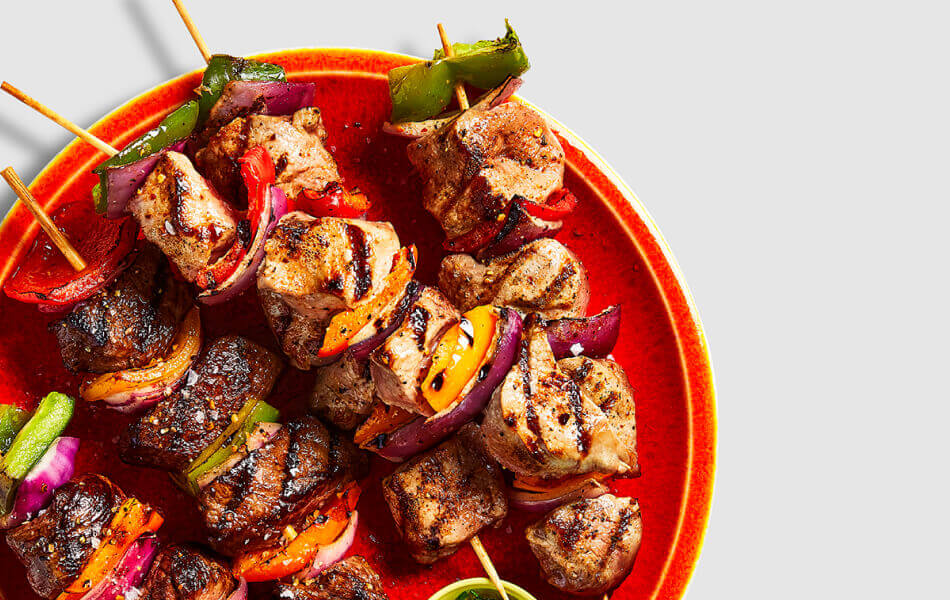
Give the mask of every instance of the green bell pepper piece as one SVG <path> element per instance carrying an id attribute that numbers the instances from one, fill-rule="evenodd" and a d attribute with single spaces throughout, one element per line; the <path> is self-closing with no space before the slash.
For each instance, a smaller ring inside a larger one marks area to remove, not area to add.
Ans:
<path id="1" fill-rule="evenodd" d="M 454 56 L 448 59 L 441 49 L 436 50 L 432 60 L 389 70 L 389 85 L 393 108 L 391 116 L 391 122 L 419 121 L 441 113 L 451 100 L 456 83 L 465 82 L 482 89 L 497 87 L 509 76 L 519 76 L 531 67 L 517 35 L 506 19 L 506 35 L 498 39 L 480 41 L 474 44 L 453 43 Z"/>
<path id="2" fill-rule="evenodd" d="M 274 64 L 226 55 L 213 55 L 205 70 L 201 85 L 198 89 L 199 95 L 199 123 L 204 123 L 208 117 L 211 109 L 220 97 L 226 83 L 233 80 L 252 81 L 271 81 L 286 82 L 286 76 L 283 67 Z"/>
<path id="3" fill-rule="evenodd" d="M 191 135 L 197 125 L 199 104 L 197 100 L 191 100 L 178 108 L 163 119 L 159 125 L 130 143 L 120 152 L 102 163 L 93 171 L 100 175 L 100 181 L 93 191 L 96 211 L 100 213 L 106 211 L 107 185 L 107 168 L 128 165 L 168 147 Z"/>
<path id="4" fill-rule="evenodd" d="M 222 443 L 218 443 L 216 449 L 201 462 L 188 470 L 182 482 L 186 490 L 196 496 L 198 489 L 197 481 L 206 473 L 222 463 L 246 442 L 248 436 L 260 422 L 276 422 L 279 418 L 280 414 L 279 410 L 263 401 L 259 401 L 252 408 L 237 430 L 226 436 L 223 440 L 219 437 Z"/>
<path id="5" fill-rule="evenodd" d="M 8 451 L 0 461 L 0 514 L 4 514 L 12 508 L 17 488 L 32 468 L 42 457 L 51 444 L 62 432 L 68 424 L 72 416 L 75 402 L 72 398 L 62 393 L 52 392 L 43 399 L 30 419 L 16 435 Z"/>
<path id="6" fill-rule="evenodd" d="M 8 405 L 0 405 L 0 455 L 6 452 L 10 447 L 15 436 L 28 420 L 31 413 L 16 406 L 7 404 Z"/>

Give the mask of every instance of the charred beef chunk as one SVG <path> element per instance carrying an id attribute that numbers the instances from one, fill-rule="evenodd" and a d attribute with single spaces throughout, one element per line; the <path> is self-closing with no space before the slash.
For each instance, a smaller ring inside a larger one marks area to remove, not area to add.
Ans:
<path id="1" fill-rule="evenodd" d="M 38 595 L 50 599 L 55 598 L 80 575 L 87 559 L 93 554 L 117 510 L 126 499 L 125 494 L 109 480 L 101 475 L 87 474 L 75 478 L 56 490 L 48 509 L 29 521 L 7 532 L 7 542 L 27 570 L 29 583 Z"/>
<path id="2" fill-rule="evenodd" d="M 341 181 L 336 163 L 324 146 L 327 134 L 318 108 L 309 107 L 299 110 L 293 116 L 272 116 L 252 114 L 234 119 L 219 129 L 196 155 L 196 163 L 199 169 L 219 192 L 241 205 L 246 204 L 246 191 L 240 176 L 240 165 L 238 161 L 250 148 L 260 145 L 266 149 L 274 162 L 277 176 L 276 183 L 291 200 L 305 189 L 323 191 L 329 183 Z M 227 85 L 223 94 L 229 94 Z"/>
<path id="3" fill-rule="evenodd" d="M 280 532 L 287 525 L 298 525 L 317 509 L 346 483 L 364 475 L 367 465 L 366 457 L 340 432 L 328 429 L 315 417 L 302 417 L 284 424 L 264 446 L 250 453 L 202 489 L 197 499 L 213 547 L 224 554 L 232 556 L 248 551 L 274 546 L 280 542 Z"/>
<path id="4" fill-rule="evenodd" d="M 594 499 L 583 499 L 561 506 L 527 528 L 526 535 L 531 549 L 538 559 L 548 582 L 559 589 L 572 594 L 600 596 L 620 583 L 630 572 L 640 545 L 642 526 L 639 506 L 636 500 L 606 494 Z"/>
<path id="5" fill-rule="evenodd" d="M 483 221 L 494 221 L 518 197 L 534 202 L 544 202 L 550 194 L 562 187 L 564 171 L 564 151 L 541 115 L 520 103 L 510 102 L 489 110 L 468 110 L 450 124 L 409 144 L 407 150 L 409 159 L 424 181 L 423 197 L 424 207 L 439 221 L 448 238 L 463 236 Z"/>
<path id="6" fill-rule="evenodd" d="M 155 167 L 129 203 L 129 209 L 149 241 L 157 245 L 188 281 L 194 281 L 199 272 L 227 251 L 238 235 L 239 225 L 234 211 L 196 171 L 187 157 L 175 152 L 167 152 L 158 161 Z"/>
<path id="7" fill-rule="evenodd" d="M 191 303 L 191 295 L 186 285 L 173 277 L 167 261 L 158 249 L 149 244 L 141 249 L 132 264 L 106 289 L 79 303 L 65 317 L 50 324 L 50 329 L 57 337 L 64 364 L 69 370 L 100 373 L 112 372 L 141 367 L 165 355 L 175 335 L 180 322 Z"/>
<path id="8" fill-rule="evenodd" d="M 193 365 L 182 388 L 149 409 L 136 421 L 132 422 L 120 440 L 120 455 L 123 461 L 135 465 L 148 466 L 169 471 L 180 471 L 188 465 L 231 424 L 233 414 L 239 412 L 246 402 L 265 399 L 269 394 L 281 369 L 280 359 L 269 351 L 243 337 L 231 335 L 217 339 L 204 349 Z"/>
<path id="9" fill-rule="evenodd" d="M 557 240 L 542 238 L 529 243 L 512 253 L 480 263 L 467 254 L 449 255 L 442 260 L 438 276 L 439 287 L 462 312 L 483 304 L 509 307 L 524 313 L 536 312 L 548 319 L 584 316 L 590 297 L 590 289 L 586 270 L 575 254 Z"/>
<path id="10" fill-rule="evenodd" d="M 516 473 L 534 477 L 554 479 L 584 473 L 629 473 L 632 459 L 627 448 L 616 435 L 606 415 L 576 382 L 558 368 L 545 331 L 539 319 L 532 315 L 527 318 L 514 364 L 502 383 L 495 391 L 484 414 L 482 429 L 488 449 L 501 465 Z"/>
<path id="11" fill-rule="evenodd" d="M 315 578 L 304 581 L 280 582 L 275 586 L 273 597 L 284 600 L 388 600 L 388 596 L 384 592 L 378 575 L 362 556 L 351 556 L 325 569 Z"/>
<path id="12" fill-rule="evenodd" d="M 484 452 L 476 426 L 471 424 L 462 429 L 457 435 L 434 449 L 418 455 L 400 467 L 383 481 L 383 494 L 398 528 L 413 558 L 420 563 L 428 564 L 453 553 L 486 526 L 496 524 L 507 515 L 508 506 L 500 469 L 493 459 Z"/>
<path id="13" fill-rule="evenodd" d="M 223 600 L 236 588 L 236 582 L 225 564 L 207 553 L 189 544 L 171 544 L 162 548 L 155 557 L 141 587 L 142 593 L 139 600 Z"/>
<path id="14" fill-rule="evenodd" d="M 310 400 L 310 409 L 317 415 L 344 430 L 352 430 L 362 423 L 372 410 L 376 388 L 370 376 L 369 359 L 358 361 L 346 352 L 343 357 L 331 364 L 318 368 L 316 382 Z"/>

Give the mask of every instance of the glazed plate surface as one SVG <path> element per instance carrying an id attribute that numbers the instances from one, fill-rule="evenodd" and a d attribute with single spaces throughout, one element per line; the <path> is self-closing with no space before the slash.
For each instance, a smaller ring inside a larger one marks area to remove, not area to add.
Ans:
<path id="1" fill-rule="evenodd" d="M 672 255 L 643 206 L 610 168 L 574 134 L 552 119 L 552 124 L 567 152 L 566 185 L 582 202 L 557 238 L 577 253 L 589 272 L 592 289 L 591 314 L 617 302 L 623 305 L 622 332 L 614 356 L 625 369 L 636 392 L 638 444 L 642 476 L 613 482 L 614 493 L 638 497 L 642 509 L 644 538 L 633 572 L 610 598 L 617 600 L 682 597 L 701 546 L 712 494 L 716 425 L 712 372 L 699 318 Z M 406 141 L 380 132 L 390 110 L 386 71 L 415 60 L 407 56 L 367 50 L 305 49 L 276 52 L 254 57 L 283 65 L 291 80 L 317 82 L 316 101 L 329 131 L 329 145 L 348 187 L 360 187 L 375 203 L 369 219 L 393 221 L 403 243 L 416 243 L 420 254 L 419 279 L 432 284 L 443 253 L 439 226 L 421 207 L 421 184 L 405 156 Z M 403 548 L 381 495 L 379 482 L 393 467 L 377 457 L 360 499 L 360 530 L 352 552 L 362 554 L 376 567 L 391 598 L 402 600 L 423 600 L 450 582 L 483 575 L 473 551 L 465 547 L 450 558 L 427 567 L 413 563 Z M 194 504 L 162 473 L 126 466 L 118 460 L 115 441 L 129 417 L 83 403 L 66 433 L 83 439 L 76 470 L 105 473 L 128 492 L 158 507 L 167 518 L 162 534 L 178 541 L 202 539 L 202 530 Z M 49 390 L 77 393 L 78 378 L 63 369 L 54 337 L 46 331 L 51 317 L 0 294 L 0 402 L 31 406 Z M 118 108 L 92 128 L 92 132 L 118 148 L 145 132 L 186 99 L 201 80 L 199 71 L 168 82 Z M 513 511 L 497 530 L 485 531 L 481 536 L 501 575 L 542 599 L 569 598 L 544 583 L 522 531 L 537 516 Z M 62 203 L 89 199 L 96 177 L 89 171 L 105 157 L 78 140 L 65 148 L 34 181 L 30 189 L 49 212 Z M 252 290 L 231 303 L 201 310 L 206 337 L 237 332 L 276 350 Z M 11 275 L 39 229 L 26 209 L 18 203 L 0 226 L 0 283 Z M 315 376 L 288 368 L 270 400 L 288 416 L 302 412 Z M 7 600 L 34 600 L 23 569 L 4 543 L 0 547 L 0 590 Z M 254 597 L 264 597 L 266 588 L 252 588 Z"/>

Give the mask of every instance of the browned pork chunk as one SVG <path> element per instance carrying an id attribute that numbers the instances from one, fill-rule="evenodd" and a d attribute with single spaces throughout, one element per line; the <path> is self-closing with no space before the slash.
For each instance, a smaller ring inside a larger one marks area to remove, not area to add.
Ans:
<path id="1" fill-rule="evenodd" d="M 486 410 L 482 428 L 489 451 L 505 467 L 519 474 L 550 479 L 589 472 L 624 473 L 630 470 L 630 454 L 615 434 L 605 414 L 581 389 L 579 385 L 558 368 L 543 328 L 536 317 L 528 316 L 518 350 L 515 363 L 501 385 L 496 389 Z"/>
<path id="2" fill-rule="evenodd" d="M 630 572 L 640 544 L 642 529 L 640 510 L 636 500 L 606 494 L 594 499 L 583 499 L 561 506 L 545 516 L 542 520 L 528 527 L 525 533 L 531 549 L 538 559 L 548 582 L 562 591 L 579 595 L 600 595 L 617 586 Z"/>
<path id="3" fill-rule="evenodd" d="M 590 297 L 590 289 L 586 270 L 573 252 L 556 240 L 543 238 L 529 243 L 513 253 L 480 263 L 467 254 L 450 255 L 443 259 L 438 275 L 439 287 L 462 312 L 480 305 L 491 304 L 513 308 L 524 313 L 536 312 L 548 319 L 584 316 Z"/>
<path id="4" fill-rule="evenodd" d="M 318 369 L 315 386 L 310 398 L 310 408 L 313 412 L 342 429 L 349 430 L 356 428 L 372 411 L 376 388 L 371 378 L 368 358 L 358 362 L 347 352 L 340 360 Z"/>
<path id="5" fill-rule="evenodd" d="M 196 163 L 200 171 L 207 176 L 216 190 L 243 205 L 246 201 L 246 191 L 240 176 L 240 165 L 238 161 L 250 148 L 260 145 L 267 150 L 275 165 L 277 186 L 283 190 L 289 198 L 294 198 L 304 189 L 322 191 L 329 183 L 340 181 L 336 163 L 324 146 L 327 135 L 319 110 L 315 108 L 304 108 L 289 116 L 270 116 L 254 114 L 236 118 L 216 132 L 205 147 L 196 153 Z"/>
<path id="6" fill-rule="evenodd" d="M 38 595 L 50 599 L 56 598 L 79 576 L 85 563 L 95 550 L 116 512 L 126 498 L 123 492 L 108 479 L 100 475 L 89 474 L 79 476 L 57 489 L 48 508 L 33 519 L 9 531 L 6 536 L 8 544 L 26 568 L 29 583 Z"/>
<path id="7" fill-rule="evenodd" d="M 140 600 L 223 600 L 236 588 L 236 583 L 225 563 L 189 544 L 171 544 L 162 548 L 155 557 L 141 588 Z"/>
<path id="8" fill-rule="evenodd" d="M 194 281 L 199 271 L 226 252 L 238 236 L 250 236 L 249 224 L 244 220 L 240 224 L 231 208 L 196 171 L 187 157 L 177 152 L 166 152 L 129 203 L 129 208 L 148 240 L 159 247 L 188 281 Z"/>
<path id="9" fill-rule="evenodd" d="M 370 368 L 378 397 L 387 404 L 421 414 L 430 415 L 434 412 L 422 395 L 420 386 L 431 363 L 432 353 L 445 331 L 459 321 L 461 316 L 457 309 L 435 288 L 425 287 L 410 308 L 404 321 L 371 355 Z"/>
<path id="10" fill-rule="evenodd" d="M 117 371 L 141 367 L 165 355 L 176 333 L 181 320 L 192 302 L 187 286 L 174 278 L 164 257 L 155 247 L 149 244 L 142 248 L 132 264 L 106 289 L 79 303 L 65 317 L 50 324 L 51 331 L 56 335 L 65 366 L 71 370 L 100 373 Z"/>
<path id="11" fill-rule="evenodd" d="M 321 572 L 316 578 L 302 581 L 297 580 L 277 583 L 274 590 L 274 597 L 283 600 L 388 600 L 387 596 L 383 589 L 378 575 L 362 556 L 350 556 Z"/>
<path id="12" fill-rule="evenodd" d="M 234 556 L 243 552 L 278 545 L 281 539 L 281 530 L 288 525 L 298 526 L 346 483 L 364 475 L 367 467 L 366 457 L 340 432 L 328 429 L 314 417 L 302 417 L 284 424 L 264 446 L 249 453 L 200 491 L 197 501 L 213 547 L 224 554 Z"/>
<path id="13" fill-rule="evenodd" d="M 510 102 L 489 110 L 468 110 L 449 125 L 409 144 L 407 151 L 410 161 L 421 175 L 424 183 L 423 198 L 425 208 L 438 220 L 449 238 L 456 238 L 470 231 L 481 222 L 494 220 L 506 210 L 516 196 L 535 202 L 544 202 L 551 193 L 562 187 L 564 171 L 564 152 L 556 137 L 539 113 L 516 102 Z"/>
<path id="14" fill-rule="evenodd" d="M 411 459 L 383 481 L 383 494 L 399 531 L 406 543 L 413 558 L 420 563 L 428 564 L 453 553 L 486 526 L 498 524 L 507 514 L 508 507 L 500 468 L 484 450 L 475 425 L 468 425 L 454 437 L 437 447 Z"/>
<path id="15" fill-rule="evenodd" d="M 606 416 L 616 437 L 627 451 L 629 458 L 630 473 L 640 472 L 637 461 L 634 392 L 623 368 L 615 361 L 608 359 L 593 359 L 581 356 L 558 360 L 558 367 L 580 387 L 582 393 L 591 399 Z"/>
<path id="16" fill-rule="evenodd" d="M 232 418 L 247 402 L 267 398 L 281 369 L 280 359 L 269 351 L 245 338 L 233 335 L 219 338 L 208 345 L 195 361 L 182 388 L 144 412 L 140 418 L 132 423 L 120 439 L 120 456 L 126 463 L 179 472 L 187 466 L 232 423 Z"/>

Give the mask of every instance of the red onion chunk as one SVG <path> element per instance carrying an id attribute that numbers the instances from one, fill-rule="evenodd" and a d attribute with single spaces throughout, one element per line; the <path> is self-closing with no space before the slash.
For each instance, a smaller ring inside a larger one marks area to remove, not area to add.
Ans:
<path id="1" fill-rule="evenodd" d="M 264 81 L 231 81 L 226 86 L 220 98 L 211 111 L 208 122 L 222 125 L 229 122 L 235 118 L 252 112 L 276 116 L 289 115 L 303 108 L 313 105 L 316 83 L 295 83 Z"/>
<path id="2" fill-rule="evenodd" d="M 242 577 L 239 580 L 237 588 L 225 599 L 228 600 L 247 600 L 248 592 L 248 585 L 246 580 Z"/>
<path id="3" fill-rule="evenodd" d="M 516 311 L 502 307 L 500 323 L 501 329 L 489 372 L 455 405 L 430 417 L 420 417 L 388 435 L 376 452 L 383 457 L 391 461 L 400 462 L 418 453 L 431 448 L 450 436 L 483 411 L 495 389 L 504 379 L 515 359 L 522 328 L 522 320 Z"/>
<path id="4" fill-rule="evenodd" d="M 47 505 L 54 492 L 71 478 L 74 472 L 75 459 L 80 443 L 79 437 L 57 437 L 52 443 L 37 463 L 29 472 L 19 486 L 11 512 L 0 518 L 0 529 L 12 528 L 29 519 Z"/>
<path id="5" fill-rule="evenodd" d="M 593 358 L 604 358 L 613 350 L 619 337 L 621 314 L 621 305 L 614 305 L 593 316 L 577 318 L 563 318 L 546 322 L 544 327 L 555 358 L 559 360 L 563 358 L 581 355 Z"/>
<path id="6" fill-rule="evenodd" d="M 311 566 L 294 576 L 301 580 L 311 579 L 343 558 L 354 542 L 358 521 L 358 512 L 353 510 L 346 528 L 335 541 L 319 549 Z"/>
<path id="7" fill-rule="evenodd" d="M 214 305 L 228 301 L 236 297 L 246 289 L 255 281 L 258 268 L 264 257 L 266 239 L 274 228 L 279 220 L 287 211 L 287 201 L 285 193 L 276 186 L 270 186 L 261 211 L 258 228 L 247 252 L 232 274 L 213 289 L 202 291 L 198 296 L 199 301 L 208 305 Z"/>
<path id="8" fill-rule="evenodd" d="M 539 238 L 555 236 L 562 227 L 562 221 L 546 221 L 527 213 L 519 201 L 512 204 L 504 224 L 499 232 L 487 246 L 478 253 L 478 258 L 483 259 L 506 254 L 513 252 L 522 246 Z"/>
<path id="9" fill-rule="evenodd" d="M 385 328 L 376 333 L 372 336 L 353 345 L 347 349 L 355 360 L 360 361 L 367 359 L 374 349 L 380 345 L 402 324 L 409 309 L 417 299 L 423 286 L 413 279 L 408 285 L 405 292 L 393 311 Z"/>
<path id="10" fill-rule="evenodd" d="M 158 539 L 153 535 L 148 535 L 140 538 L 133 543 L 110 573 L 81 598 L 81 600 L 115 600 L 119 597 L 128 596 L 129 592 L 141 585 L 147 574 L 153 560 L 159 549 Z"/>
<path id="11" fill-rule="evenodd" d="M 181 140 L 167 148 L 124 166 L 106 168 L 107 187 L 103 192 L 107 194 L 106 200 L 107 204 L 106 217 L 113 219 L 120 218 L 125 215 L 128 203 L 154 168 L 160 158 L 168 151 L 182 152 L 187 141 Z"/>
<path id="12" fill-rule="evenodd" d="M 530 512 L 547 512 L 564 504 L 582 498 L 592 499 L 603 495 L 610 490 L 604 485 L 593 479 L 588 479 L 580 485 L 566 490 L 557 490 L 550 492 L 535 492 L 513 489 L 509 489 L 509 502 L 513 507 Z"/>

